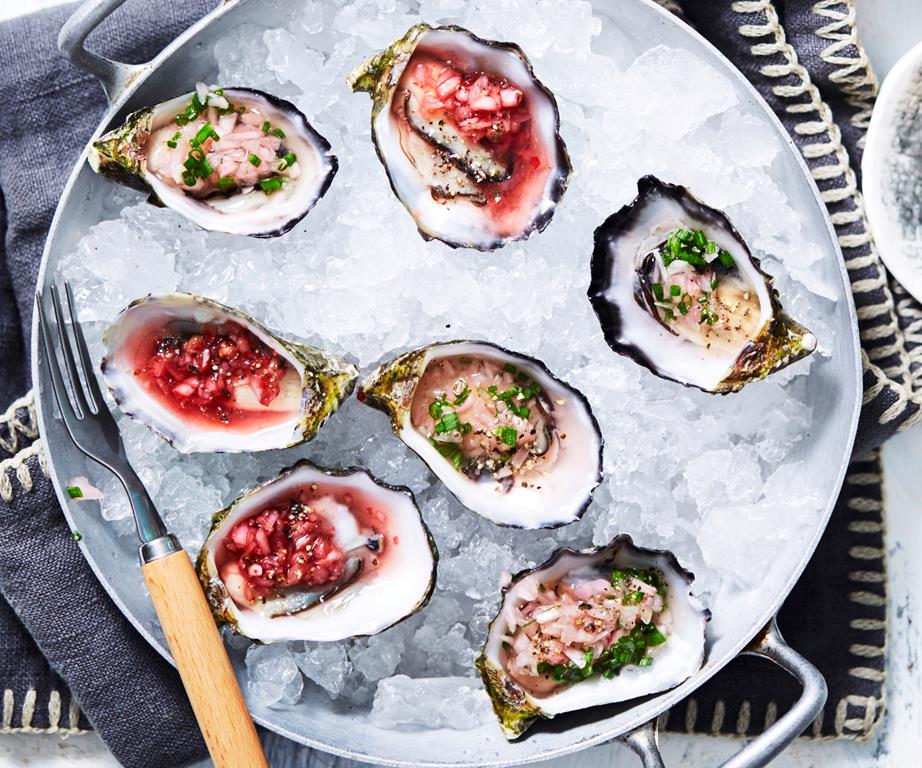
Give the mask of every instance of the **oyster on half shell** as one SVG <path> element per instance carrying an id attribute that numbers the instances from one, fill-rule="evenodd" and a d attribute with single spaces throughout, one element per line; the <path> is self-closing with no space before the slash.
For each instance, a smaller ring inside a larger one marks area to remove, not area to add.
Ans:
<path id="1" fill-rule="evenodd" d="M 661 377 L 716 393 L 730 393 L 812 353 L 817 341 L 808 330 L 785 314 L 771 281 L 725 214 L 702 203 L 683 187 L 665 183 L 650 175 L 639 179 L 637 198 L 607 219 L 596 231 L 588 294 L 610 348 L 629 357 Z"/>
<path id="2" fill-rule="evenodd" d="M 200 83 L 195 91 L 130 114 L 123 124 L 93 141 L 87 158 L 95 172 L 148 193 L 150 202 L 173 209 L 204 229 L 262 238 L 280 236 L 294 227 L 326 192 L 338 167 L 329 144 L 308 122 L 304 114 L 288 101 L 251 88 L 209 88 Z"/>
<path id="3" fill-rule="evenodd" d="M 120 313 L 102 336 L 107 352 L 101 364 L 102 375 L 119 409 L 159 434 L 181 452 L 247 452 L 289 447 L 311 439 L 324 422 L 351 393 L 359 371 L 348 362 L 321 349 L 282 339 L 243 312 L 188 292 L 138 299 Z"/>
<path id="4" fill-rule="evenodd" d="M 326 469 L 302 460 L 270 481 L 246 492 L 214 517 L 211 531 L 197 559 L 197 572 L 218 623 L 228 623 L 236 632 L 260 643 L 291 640 L 330 641 L 375 634 L 412 615 L 427 603 L 435 584 L 437 549 L 408 488 L 386 485 L 361 468 Z"/>
<path id="5" fill-rule="evenodd" d="M 367 404 L 389 414 L 395 435 L 413 449 L 463 505 L 499 525 L 527 528 L 554 528 L 577 520 L 586 508 L 601 477 L 602 436 L 585 396 L 555 377 L 543 363 L 484 341 L 456 341 L 433 344 L 404 354 L 378 368 L 364 381 L 357 397 Z"/>
<path id="6" fill-rule="evenodd" d="M 373 98 L 372 137 L 380 159 L 387 172 L 394 193 L 412 215 L 423 238 L 440 240 L 451 246 L 488 251 L 546 228 L 567 186 L 571 168 L 565 145 L 560 136 L 557 103 L 549 90 L 538 81 L 524 52 L 516 45 L 481 39 L 463 28 L 451 26 L 433 28 L 423 24 L 412 27 L 402 38 L 360 66 L 348 79 L 354 91 L 368 91 Z"/>
<path id="7" fill-rule="evenodd" d="M 693 579 L 671 553 L 636 547 L 629 536 L 619 535 L 606 546 L 579 551 L 559 549 L 539 567 L 516 574 L 504 590 L 500 611 L 489 627 L 487 640 L 476 663 L 504 733 L 510 740 L 519 737 L 537 718 L 552 718 L 559 714 L 622 701 L 673 688 L 700 670 L 705 660 L 705 627 L 710 615 L 690 592 Z"/>

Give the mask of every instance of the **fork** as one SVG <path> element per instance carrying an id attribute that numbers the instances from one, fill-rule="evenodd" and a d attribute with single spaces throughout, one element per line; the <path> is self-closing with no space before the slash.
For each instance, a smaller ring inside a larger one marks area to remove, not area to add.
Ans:
<path id="1" fill-rule="evenodd" d="M 53 326 L 46 315 L 44 297 L 37 292 L 36 303 L 43 344 L 51 375 L 52 387 L 66 430 L 79 450 L 114 473 L 128 493 L 140 542 L 140 566 L 152 601 L 199 726 L 216 768 L 269 768 L 259 739 L 210 609 L 188 555 L 174 535 L 168 532 L 148 493 L 127 458 L 121 435 L 100 391 L 81 326 L 77 319 L 71 286 L 65 282 L 68 311 L 72 334 L 68 334 L 58 288 L 52 284 L 50 292 L 59 346 L 63 354 L 64 368 L 58 362 Z"/>

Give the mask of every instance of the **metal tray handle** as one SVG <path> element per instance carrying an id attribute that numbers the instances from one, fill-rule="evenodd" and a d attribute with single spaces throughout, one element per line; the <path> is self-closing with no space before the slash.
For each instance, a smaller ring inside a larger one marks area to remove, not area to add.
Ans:
<path id="1" fill-rule="evenodd" d="M 100 82 L 110 104 L 117 102 L 125 90 L 139 75 L 150 68 L 149 64 L 131 65 L 111 60 L 86 49 L 85 42 L 90 33 L 107 17 L 126 1 L 124 0 L 85 0 L 66 21 L 58 36 L 58 47 L 75 66 L 95 76 Z"/>
<path id="2" fill-rule="evenodd" d="M 719 768 L 760 768 L 768 764 L 811 724 L 825 703 L 827 696 L 827 687 L 824 679 L 815 666 L 791 648 L 784 640 L 774 618 L 741 654 L 760 657 L 772 661 L 794 677 L 802 686 L 802 694 L 793 707 L 770 727 L 743 747 L 734 755 Z M 666 768 L 657 745 L 656 720 L 654 720 L 615 740 L 634 751 L 641 759 L 643 768 Z"/>

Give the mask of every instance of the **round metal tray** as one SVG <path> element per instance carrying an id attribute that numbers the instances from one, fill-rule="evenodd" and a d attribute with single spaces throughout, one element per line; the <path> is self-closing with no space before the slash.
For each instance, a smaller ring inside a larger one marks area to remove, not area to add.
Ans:
<path id="1" fill-rule="evenodd" d="M 701 671 L 679 687 L 655 696 L 558 718 L 516 742 L 508 744 L 493 722 L 476 731 L 430 730 L 411 733 L 379 729 L 369 724 L 363 713 L 332 705 L 326 696 L 306 694 L 297 707 L 272 710 L 250 701 L 256 721 L 301 743 L 355 759 L 391 765 L 508 765 L 542 760 L 587 748 L 620 737 L 644 755 L 646 765 L 657 765 L 648 737 L 631 733 L 692 692 L 738 654 L 770 621 L 813 553 L 837 498 L 849 459 L 861 403 L 861 370 L 855 311 L 847 276 L 826 211 L 799 153 L 774 115 L 743 76 L 704 39 L 649 0 L 595 1 L 595 12 L 606 25 L 617 25 L 630 39 L 687 48 L 731 77 L 739 100 L 781 138 L 786 149 L 778 159 L 785 193 L 802 218 L 808 237 L 824 245 L 822 258 L 815 267 L 834 289 L 835 315 L 826 344 L 832 355 L 813 366 L 807 384 L 814 416 L 807 435 L 793 457 L 805 463 L 799 482 L 807 478 L 826 505 L 807 535 L 790 543 L 785 553 L 766 574 L 758 593 L 720 593 L 711 603 L 714 618 L 708 632 L 708 660 Z M 99 130 L 119 121 L 128 111 L 185 92 L 197 80 L 212 82 L 217 70 L 212 54 L 214 43 L 240 23 L 280 26 L 288 11 L 283 0 L 228 0 L 181 36 L 148 65 L 130 66 L 108 61 L 82 49 L 85 36 L 123 0 L 87 0 L 62 31 L 61 46 L 74 62 L 100 77 L 112 105 Z M 33 379 L 38 388 L 38 417 L 48 452 L 51 475 L 69 523 L 84 534 L 81 546 L 96 575 L 125 615 L 161 654 L 168 656 L 154 612 L 145 591 L 132 544 L 116 535 L 92 505 L 67 504 L 64 489 L 68 478 L 87 473 L 85 457 L 70 443 L 53 403 L 47 367 L 36 349 L 38 335 L 33 331 Z M 81 156 L 68 182 L 49 233 L 38 285 L 44 291 L 57 276 L 58 262 L 102 216 L 103 203 L 112 190 L 109 182 L 94 175 Z M 807 694 L 790 719 L 780 720 L 743 765 L 760 765 L 797 734 L 821 706 L 826 692 L 816 672 L 781 644 L 776 632 L 761 640 L 761 654 L 783 665 L 807 684 Z M 239 675 L 244 671 L 239 653 L 233 658 Z"/>

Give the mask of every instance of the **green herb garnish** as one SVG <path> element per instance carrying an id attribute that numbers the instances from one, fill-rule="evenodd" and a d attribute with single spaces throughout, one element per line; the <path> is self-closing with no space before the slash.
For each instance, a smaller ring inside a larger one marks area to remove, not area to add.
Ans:
<path id="1" fill-rule="evenodd" d="M 510 446 L 514 446 L 517 444 L 518 434 L 517 430 L 512 427 L 500 427 L 496 429 L 496 435 L 502 443 Z"/>
<path id="2" fill-rule="evenodd" d="M 259 185 L 262 190 L 268 194 L 272 194 L 282 188 L 282 180 L 278 177 L 269 177 L 271 178 L 264 179 L 259 182 Z"/>
<path id="3" fill-rule="evenodd" d="M 82 498 L 84 494 L 79 486 L 68 486 L 66 490 L 67 490 L 68 495 L 71 499 Z"/>
<path id="4" fill-rule="evenodd" d="M 247 159 L 249 163 L 255 167 L 260 166 L 262 161 L 256 154 L 249 154 Z"/>
<path id="5" fill-rule="evenodd" d="M 460 419 L 457 414 L 453 412 L 450 412 L 443 415 L 440 421 L 435 424 L 435 430 L 437 434 L 443 434 L 447 432 L 458 430 L 461 426 Z"/>
<path id="6" fill-rule="evenodd" d="M 538 663 L 537 667 L 538 673 L 548 675 L 556 682 L 564 684 L 577 683 L 597 672 L 609 679 L 618 674 L 622 667 L 632 665 L 642 667 L 647 667 L 653 665 L 653 658 L 647 654 L 649 649 L 665 642 L 667 638 L 652 624 L 638 623 L 631 632 L 621 637 L 594 660 L 592 649 L 584 651 L 585 664 L 581 668 L 571 661 L 563 664 Z"/>
<path id="7" fill-rule="evenodd" d="M 461 449 L 460 444 L 451 442 L 441 442 L 434 439 L 429 439 L 432 445 L 442 457 L 449 461 L 456 470 L 460 470 L 463 459 L 463 455 Z"/>

